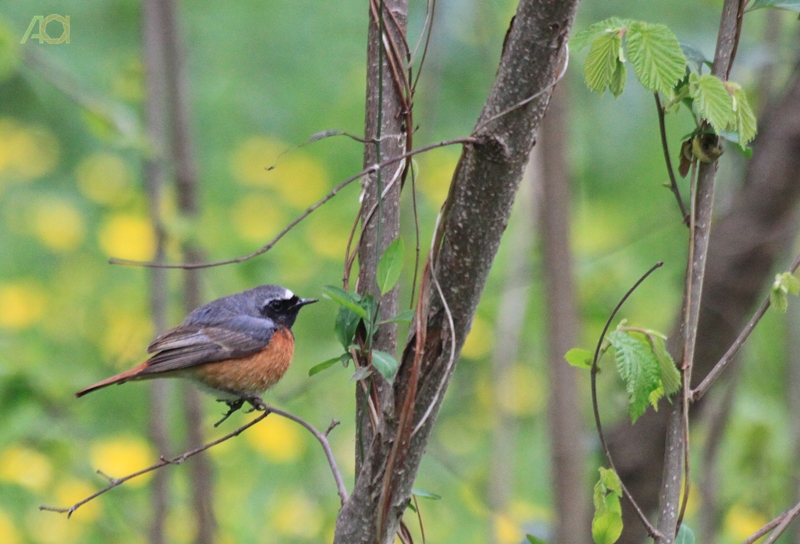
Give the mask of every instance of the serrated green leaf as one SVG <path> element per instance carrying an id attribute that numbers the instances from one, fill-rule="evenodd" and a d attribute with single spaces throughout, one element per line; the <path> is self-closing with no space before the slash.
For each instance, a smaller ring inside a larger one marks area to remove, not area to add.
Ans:
<path id="1" fill-rule="evenodd" d="M 675 539 L 675 544 L 696 544 L 695 535 L 691 528 L 684 523 L 681 526 Z"/>
<path id="2" fill-rule="evenodd" d="M 442 497 L 440 495 L 430 492 L 418 489 L 412 489 L 412 494 L 418 497 L 433 500 L 441 500 Z"/>
<path id="3" fill-rule="evenodd" d="M 672 357 L 666 349 L 665 342 L 661 336 L 653 335 L 648 335 L 652 350 L 658 361 L 659 365 L 660 377 L 663 388 L 663 394 L 671 395 L 679 390 L 681 386 L 681 376 Z"/>
<path id="4" fill-rule="evenodd" d="M 621 64 L 619 57 L 621 46 L 621 38 L 618 32 L 599 35 L 593 42 L 584 66 L 584 78 L 589 89 L 602 94 L 612 81 L 618 64 Z"/>
<path id="5" fill-rule="evenodd" d="M 754 0 L 750 5 L 749 10 L 753 10 L 761 8 L 775 8 L 800 13 L 800 0 Z"/>
<path id="6" fill-rule="evenodd" d="M 528 540 L 529 544 L 547 544 L 547 542 L 539 538 L 529 534 L 526 534 L 526 539 Z"/>
<path id="7" fill-rule="evenodd" d="M 340 306 L 337 312 L 334 327 L 334 331 L 337 338 L 344 349 L 348 350 L 350 346 L 353 342 L 358 325 L 362 318 L 348 307 Z"/>
<path id="8" fill-rule="evenodd" d="M 405 247 L 403 239 L 398 236 L 386 249 L 381 257 L 377 267 L 376 280 L 381 293 L 384 294 L 391 290 L 398 281 L 402 271 L 405 253 Z"/>
<path id="9" fill-rule="evenodd" d="M 341 356 L 327 360 L 314 366 L 310 369 L 308 373 L 309 377 L 319 373 L 328 368 L 329 368 L 337 363 L 341 362 L 343 357 L 350 357 L 349 353 L 341 355 Z"/>
<path id="10" fill-rule="evenodd" d="M 372 350 L 372 365 L 387 381 L 392 382 L 398 367 L 398 361 L 389 353 L 377 350 Z"/>
<path id="11" fill-rule="evenodd" d="M 608 334 L 607 338 L 615 350 L 615 357 L 618 371 L 626 385 L 626 390 L 628 394 L 629 412 L 633 423 L 648 409 L 650 394 L 660 386 L 660 379 L 659 362 L 648 344 L 622 331 L 615 331 Z"/>
<path id="12" fill-rule="evenodd" d="M 367 312 L 361 305 L 360 297 L 356 294 L 347 292 L 337 287 L 328 285 L 323 287 L 323 296 L 350 310 L 355 313 L 360 317 L 364 319 L 367 317 Z"/>
<path id="13" fill-rule="evenodd" d="M 708 121 L 717 133 L 723 131 L 730 125 L 736 122 L 736 115 L 733 108 L 733 101 L 723 82 L 715 76 L 708 74 L 699 76 L 693 73 L 690 76 L 690 91 L 695 112 Z"/>
<path id="14" fill-rule="evenodd" d="M 618 497 L 622 497 L 622 488 L 620 479 L 613 469 L 603 467 L 599 467 L 600 476 L 599 480 L 605 487 L 609 491 L 615 493 Z"/>
<path id="15" fill-rule="evenodd" d="M 615 98 L 619 97 L 622 93 L 625 87 L 627 71 L 624 62 L 617 62 L 610 82 L 609 83 L 609 89 Z"/>
<path id="16" fill-rule="evenodd" d="M 666 96 L 671 95 L 673 87 L 685 76 L 687 60 L 675 35 L 667 26 L 660 24 L 650 24 L 642 22 L 635 22 L 628 27 L 626 37 L 629 59 L 640 82 L 647 90 L 659 92 Z"/>
<path id="17" fill-rule="evenodd" d="M 393 317 L 385 320 L 381 322 L 381 324 L 394 323 L 410 323 L 414 318 L 415 314 L 415 310 L 406 310 L 399 313 Z"/>
<path id="18" fill-rule="evenodd" d="M 756 117 L 750 105 L 745 92 L 740 87 L 734 91 L 733 99 L 736 101 L 736 130 L 739 136 L 739 144 L 744 147 L 754 138 L 757 132 L 757 122 Z"/>
<path id="19" fill-rule="evenodd" d="M 648 397 L 648 402 L 653 408 L 657 413 L 658 409 L 658 403 L 664 395 L 664 388 L 662 382 L 656 389 L 652 391 Z"/>
<path id="20" fill-rule="evenodd" d="M 577 53 L 595 40 L 595 38 L 601 34 L 608 32 L 618 32 L 629 25 L 633 21 L 626 19 L 621 19 L 616 17 L 613 17 L 597 22 L 591 25 L 586 29 L 576 34 L 570 39 L 569 43 L 572 50 Z"/>
<path id="21" fill-rule="evenodd" d="M 604 497 L 605 506 L 602 514 L 595 513 L 592 523 L 592 536 L 595 544 L 613 544 L 619 539 L 623 527 L 620 501 L 617 495 L 610 493 Z"/>
<path id="22" fill-rule="evenodd" d="M 579 368 L 590 369 L 592 364 L 594 353 L 588 350 L 579 348 L 573 348 L 566 353 L 564 357 L 567 362 L 571 365 Z"/>

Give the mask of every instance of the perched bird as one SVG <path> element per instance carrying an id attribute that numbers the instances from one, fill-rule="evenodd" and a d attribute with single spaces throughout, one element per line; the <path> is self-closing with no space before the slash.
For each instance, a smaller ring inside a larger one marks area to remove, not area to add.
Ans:
<path id="1" fill-rule="evenodd" d="M 265 285 L 236 294 L 217 299 L 192 311 L 180 326 L 162 333 L 146 349 L 152 356 L 138 366 L 92 385 L 76 393 L 78 397 L 113 384 L 120 384 L 130 381 L 169 377 L 188 377 L 218 395 L 218 400 L 226 402 L 230 408 L 229 415 L 241 407 L 246 400 L 255 407 L 263 406 L 260 395 L 279 381 L 290 365 L 294 349 L 294 338 L 291 328 L 301 308 L 318 300 L 298 298 L 291 290 L 275 285 Z"/>

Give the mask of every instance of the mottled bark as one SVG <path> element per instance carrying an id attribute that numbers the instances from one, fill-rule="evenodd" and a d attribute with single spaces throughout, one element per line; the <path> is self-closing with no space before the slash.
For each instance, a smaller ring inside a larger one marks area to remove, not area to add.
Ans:
<path id="1" fill-rule="evenodd" d="M 410 426 L 398 425 L 398 419 L 382 417 L 372 442 L 367 444 L 353 493 L 341 510 L 337 522 L 335 543 L 391 543 L 408 502 L 415 477 L 454 366 L 449 364 L 451 353 L 457 358 L 467 333 L 508 220 L 519 182 L 555 81 L 564 63 L 564 45 L 575 14 L 578 1 L 522 0 L 507 35 L 497 76 L 474 133 L 477 143 L 466 146 L 458 164 L 442 216 L 431 276 L 426 276 L 423 297 L 424 327 L 411 332 L 393 388 L 399 408 L 411 406 Z M 440 287 L 448 309 L 438 294 Z M 403 433 L 396 449 L 399 430 Z M 417 347 L 418 334 L 422 350 Z M 417 432 L 406 432 L 419 426 Z"/>

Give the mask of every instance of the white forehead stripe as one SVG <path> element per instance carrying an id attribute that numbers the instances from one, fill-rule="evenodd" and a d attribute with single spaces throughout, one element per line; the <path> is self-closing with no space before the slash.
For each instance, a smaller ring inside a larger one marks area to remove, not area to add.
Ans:
<path id="1" fill-rule="evenodd" d="M 286 300 L 288 300 L 294 297 L 294 293 L 290 290 L 289 289 L 285 289 L 284 298 Z"/>

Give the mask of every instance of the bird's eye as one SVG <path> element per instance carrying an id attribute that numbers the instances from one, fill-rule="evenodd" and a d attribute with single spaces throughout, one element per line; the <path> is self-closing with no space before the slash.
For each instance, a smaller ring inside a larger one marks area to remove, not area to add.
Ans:
<path id="1" fill-rule="evenodd" d="M 286 308 L 286 301 L 282 300 L 271 300 L 268 305 L 271 311 L 280 312 Z"/>

